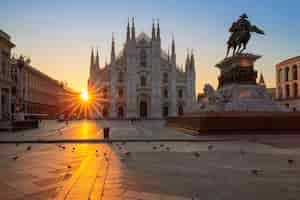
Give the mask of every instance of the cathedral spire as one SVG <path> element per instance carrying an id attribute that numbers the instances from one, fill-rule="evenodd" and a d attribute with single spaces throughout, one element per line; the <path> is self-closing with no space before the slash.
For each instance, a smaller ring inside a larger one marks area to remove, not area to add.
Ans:
<path id="1" fill-rule="evenodd" d="M 94 52 L 93 47 L 91 51 L 90 64 L 90 78 L 94 72 Z"/>
<path id="2" fill-rule="evenodd" d="M 132 33 L 131 39 L 135 41 L 135 28 L 134 17 L 132 17 L 132 26 L 131 35 Z"/>
<path id="3" fill-rule="evenodd" d="M 193 72 L 195 69 L 195 62 L 193 49 L 192 48 L 190 62 L 190 66 Z"/>
<path id="4" fill-rule="evenodd" d="M 155 21 L 153 18 L 152 29 L 152 40 L 155 40 L 156 39 L 155 32 Z"/>
<path id="5" fill-rule="evenodd" d="M 176 59 L 175 44 L 174 35 L 172 35 L 172 39 L 171 54 L 171 58 L 172 62 L 176 64 Z"/>
<path id="6" fill-rule="evenodd" d="M 159 19 L 157 19 L 157 36 L 156 37 L 159 42 L 160 40 L 160 30 Z"/>
<path id="7" fill-rule="evenodd" d="M 114 35 L 112 32 L 112 39 L 111 54 L 111 63 L 115 62 L 115 44 Z"/>
<path id="8" fill-rule="evenodd" d="M 170 57 L 169 50 L 169 46 L 168 48 L 167 54 L 167 58 L 168 64 L 170 61 Z"/>
<path id="9" fill-rule="evenodd" d="M 187 50 L 187 54 L 185 62 L 185 71 L 188 72 L 190 67 L 190 62 L 189 49 Z"/>
<path id="10" fill-rule="evenodd" d="M 95 71 L 96 71 L 100 68 L 99 61 L 99 56 L 98 47 L 97 50 L 96 56 L 95 67 Z"/>
<path id="11" fill-rule="evenodd" d="M 130 21 L 128 17 L 127 31 L 127 42 L 130 41 L 130 22 L 128 21 Z"/>

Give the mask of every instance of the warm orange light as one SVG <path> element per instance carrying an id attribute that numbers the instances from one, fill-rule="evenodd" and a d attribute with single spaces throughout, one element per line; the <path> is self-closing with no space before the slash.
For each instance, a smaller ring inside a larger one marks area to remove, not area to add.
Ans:
<path id="1" fill-rule="evenodd" d="M 80 96 L 83 101 L 88 101 L 89 100 L 89 96 L 87 91 L 85 90 L 81 92 Z"/>

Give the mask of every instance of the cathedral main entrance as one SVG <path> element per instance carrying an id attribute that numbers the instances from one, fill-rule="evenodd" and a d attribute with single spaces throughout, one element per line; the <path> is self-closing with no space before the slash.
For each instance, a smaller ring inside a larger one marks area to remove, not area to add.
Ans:
<path id="1" fill-rule="evenodd" d="M 141 101 L 140 104 L 140 117 L 142 118 L 146 118 L 148 116 L 147 107 L 147 102 L 145 101 Z"/>

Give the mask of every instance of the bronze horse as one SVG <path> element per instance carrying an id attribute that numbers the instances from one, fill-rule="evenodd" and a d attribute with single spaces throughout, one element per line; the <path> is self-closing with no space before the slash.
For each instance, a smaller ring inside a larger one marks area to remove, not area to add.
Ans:
<path id="1" fill-rule="evenodd" d="M 232 55 L 236 55 L 238 53 L 242 53 L 246 48 L 249 41 L 251 37 L 251 32 L 253 32 L 264 35 L 265 34 L 264 31 L 263 31 L 256 26 L 251 26 L 251 25 L 245 30 L 239 30 L 239 28 L 236 22 L 234 22 L 228 31 L 232 33 L 227 43 L 227 50 L 226 57 L 227 57 L 229 53 L 231 48 L 233 49 Z"/>

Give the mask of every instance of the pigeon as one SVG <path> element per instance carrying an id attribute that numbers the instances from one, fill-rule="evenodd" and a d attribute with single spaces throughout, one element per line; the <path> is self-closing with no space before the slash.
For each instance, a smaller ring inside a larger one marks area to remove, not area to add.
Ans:
<path id="1" fill-rule="evenodd" d="M 72 168 L 70 167 L 72 166 L 68 165 L 68 169 Z"/>
<path id="2" fill-rule="evenodd" d="M 98 153 L 98 150 L 96 150 L 96 153 Z"/>
<path id="3" fill-rule="evenodd" d="M 13 159 L 13 160 L 17 160 L 18 158 L 18 156 L 14 156 Z"/>
<path id="4" fill-rule="evenodd" d="M 75 148 L 75 147 L 73 147 L 72 149 L 74 152 Z"/>
<path id="5" fill-rule="evenodd" d="M 213 149 L 213 145 L 208 145 L 208 150 L 212 150 Z"/>
<path id="6" fill-rule="evenodd" d="M 200 157 L 200 153 L 198 152 L 194 152 L 194 156 L 196 157 Z"/>
<path id="7" fill-rule="evenodd" d="M 28 146 L 27 149 L 27 151 L 30 151 L 31 150 L 31 146 Z"/>
<path id="8" fill-rule="evenodd" d="M 255 169 L 251 170 L 251 173 L 257 176 L 258 175 L 262 172 L 260 171 L 262 170 Z"/>
<path id="9" fill-rule="evenodd" d="M 240 153 L 242 156 L 245 155 L 245 152 L 241 147 L 240 152 Z"/>
<path id="10" fill-rule="evenodd" d="M 294 162 L 294 160 L 292 159 L 288 159 L 288 163 L 291 164 L 295 163 Z"/>
<path id="11" fill-rule="evenodd" d="M 130 156 L 131 154 L 132 153 L 128 151 L 124 154 L 126 154 L 126 156 Z"/>
<path id="12" fill-rule="evenodd" d="M 169 151 L 170 151 L 170 147 L 166 147 L 166 150 Z"/>
<path id="13" fill-rule="evenodd" d="M 164 144 L 161 144 L 160 147 L 164 147 Z"/>
<path id="14" fill-rule="evenodd" d="M 18 144 L 20 143 L 16 143 L 16 146 L 20 145 Z"/>
<path id="15" fill-rule="evenodd" d="M 199 197 L 196 193 L 194 196 L 193 194 L 192 200 L 199 200 Z"/>
<path id="16" fill-rule="evenodd" d="M 152 149 L 155 150 L 158 148 L 155 146 L 153 146 Z"/>

